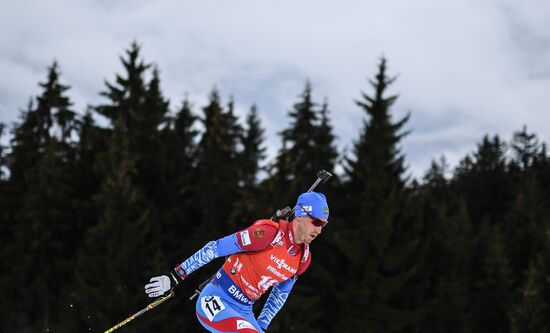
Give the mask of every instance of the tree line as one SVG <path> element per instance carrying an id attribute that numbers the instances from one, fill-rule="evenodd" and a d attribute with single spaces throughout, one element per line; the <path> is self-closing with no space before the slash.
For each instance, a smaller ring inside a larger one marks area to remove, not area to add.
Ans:
<path id="1" fill-rule="evenodd" d="M 223 101 L 218 90 L 213 89 L 205 105 L 197 107 L 186 97 L 174 111 L 162 93 L 159 69 L 142 59 L 139 45 L 134 42 L 121 58 L 124 71 L 105 83 L 102 104 L 89 106 L 82 115 L 74 109 L 70 96 L 70 87 L 61 83 L 59 66 L 54 61 L 38 95 L 20 113 L 20 120 L 12 126 L 9 146 L 0 146 L 0 229 L 1 245 L 0 332 L 102 332 L 149 302 L 142 289 L 150 277 L 169 270 L 208 242 L 250 225 L 254 220 L 271 216 L 276 209 L 293 204 L 298 194 L 308 189 L 318 169 L 343 170 L 319 189 L 328 196 L 332 220 L 312 246 L 313 262 L 268 330 L 274 332 L 550 332 L 550 160 L 546 145 L 524 127 L 507 143 L 497 135 L 485 135 L 452 171 L 443 158 L 435 159 L 420 180 L 408 176 L 404 154 L 400 150 L 409 116 L 394 121 L 391 112 L 397 97 L 390 89 L 395 78 L 388 74 L 386 58 L 380 60 L 378 68 L 356 100 L 357 110 L 363 114 L 363 123 L 349 152 L 337 152 L 329 102 L 315 100 L 308 82 L 288 113 L 289 125 L 279 133 L 281 146 L 273 160 L 267 161 L 265 136 L 257 107 L 252 105 L 244 120 L 235 115 L 234 100 Z M 201 331 L 188 295 L 220 266 L 221 259 L 191 276 L 176 292 L 178 297 L 119 330 L 131 332 Z M 0 139 L 11 129 L 0 123 Z"/>

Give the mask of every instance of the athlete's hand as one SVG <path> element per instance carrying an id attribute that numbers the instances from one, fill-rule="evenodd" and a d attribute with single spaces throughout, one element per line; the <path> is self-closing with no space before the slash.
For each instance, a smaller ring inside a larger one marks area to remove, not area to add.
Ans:
<path id="1" fill-rule="evenodd" d="M 157 276 L 150 279 L 149 284 L 145 285 L 145 291 L 149 297 L 156 297 L 164 295 L 174 289 L 174 287 L 184 280 L 187 275 L 183 269 L 178 265 L 173 271 L 165 275 Z"/>
<path id="2" fill-rule="evenodd" d="M 172 285 L 170 276 L 165 275 L 160 276 L 152 277 L 149 284 L 145 285 L 145 291 L 149 297 L 156 297 L 164 295 L 172 289 Z"/>

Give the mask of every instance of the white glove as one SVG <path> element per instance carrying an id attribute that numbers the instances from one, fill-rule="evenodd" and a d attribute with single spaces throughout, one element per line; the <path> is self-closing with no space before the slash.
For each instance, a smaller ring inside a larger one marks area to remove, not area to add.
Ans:
<path id="1" fill-rule="evenodd" d="M 148 295 L 150 297 L 154 298 L 165 294 L 171 290 L 171 282 L 172 282 L 170 277 L 166 275 L 157 276 L 150 279 L 150 284 L 145 285 L 145 291 Z"/>

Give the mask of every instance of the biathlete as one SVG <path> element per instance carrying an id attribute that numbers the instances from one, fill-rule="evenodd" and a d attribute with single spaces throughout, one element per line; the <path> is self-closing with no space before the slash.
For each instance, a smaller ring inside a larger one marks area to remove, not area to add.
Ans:
<path id="1" fill-rule="evenodd" d="M 145 290 L 149 297 L 156 297 L 165 295 L 192 273 L 215 258 L 229 256 L 221 268 L 201 292 L 196 304 L 196 314 L 200 323 L 211 332 L 228 332 L 249 333 L 264 332 L 287 299 L 298 277 L 306 271 L 312 259 L 309 245 L 321 232 L 328 222 L 329 210 L 325 196 L 317 192 L 302 193 L 298 198 L 294 212 L 294 219 L 290 222 L 282 220 L 277 223 L 270 220 L 259 220 L 247 228 L 217 240 L 208 242 L 205 246 L 165 275 L 157 276 L 150 279 L 150 283 L 145 286 Z M 272 290 L 258 318 L 254 317 L 252 306 L 271 286 Z"/>

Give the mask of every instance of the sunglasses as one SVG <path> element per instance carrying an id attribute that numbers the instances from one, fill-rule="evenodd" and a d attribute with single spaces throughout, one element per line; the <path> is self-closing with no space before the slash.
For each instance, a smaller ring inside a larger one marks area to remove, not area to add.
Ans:
<path id="1" fill-rule="evenodd" d="M 307 210 L 305 210 L 301 203 L 299 206 L 300 206 L 302 211 L 310 218 L 311 218 L 311 222 L 314 226 L 318 227 L 322 227 L 326 226 L 327 223 L 328 225 L 328 221 L 324 221 L 311 215 Z"/>

